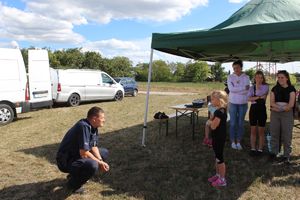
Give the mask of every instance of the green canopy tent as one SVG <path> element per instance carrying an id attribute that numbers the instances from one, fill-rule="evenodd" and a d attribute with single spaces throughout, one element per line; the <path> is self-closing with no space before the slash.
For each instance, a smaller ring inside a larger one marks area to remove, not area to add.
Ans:
<path id="1" fill-rule="evenodd" d="M 210 29 L 178 33 L 153 33 L 152 38 L 150 62 L 149 68 L 147 93 L 142 142 L 142 145 L 145 145 L 145 137 L 147 125 L 147 120 L 149 93 L 152 67 L 153 49 L 171 54 L 199 60 L 218 62 L 230 62 L 239 59 L 247 61 L 292 62 L 291 61 L 300 61 L 300 0 L 252 0 L 236 12 L 230 18 L 218 25 Z"/>
<path id="2" fill-rule="evenodd" d="M 211 29 L 207 30 L 179 33 L 170 33 L 166 34 L 154 33 L 152 36 L 152 48 L 164 52 L 176 55 L 200 60 L 226 62 L 236 60 L 237 58 L 249 61 L 262 61 L 287 62 L 300 60 L 300 0 L 252 0 L 234 14 L 227 20 Z"/>

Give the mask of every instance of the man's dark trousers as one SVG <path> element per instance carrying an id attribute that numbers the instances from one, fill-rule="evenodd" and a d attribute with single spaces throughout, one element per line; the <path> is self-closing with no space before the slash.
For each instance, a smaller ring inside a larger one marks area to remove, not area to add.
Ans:
<path id="1" fill-rule="evenodd" d="M 77 190 L 79 188 L 89 180 L 95 173 L 99 168 L 99 164 L 96 161 L 89 158 L 81 158 L 69 163 L 68 162 L 67 172 L 71 175 L 69 181 L 68 179 L 68 184 L 73 190 Z M 99 151 L 101 156 L 104 161 L 107 160 L 108 156 L 108 150 L 104 148 L 100 148 Z"/>

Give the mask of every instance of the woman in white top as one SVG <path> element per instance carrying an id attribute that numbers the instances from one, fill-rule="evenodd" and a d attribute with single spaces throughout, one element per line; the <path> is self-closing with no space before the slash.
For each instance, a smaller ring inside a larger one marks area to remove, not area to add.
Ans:
<path id="1" fill-rule="evenodd" d="M 250 85 L 250 81 L 249 76 L 242 72 L 243 64 L 244 63 L 240 60 L 233 62 L 232 66 L 235 73 L 229 75 L 227 81 L 229 92 L 229 103 L 230 125 L 230 133 L 231 147 L 234 149 L 242 150 L 242 146 L 241 146 L 240 142 L 244 133 L 244 120 L 248 107 L 248 96 L 247 96 Z"/>

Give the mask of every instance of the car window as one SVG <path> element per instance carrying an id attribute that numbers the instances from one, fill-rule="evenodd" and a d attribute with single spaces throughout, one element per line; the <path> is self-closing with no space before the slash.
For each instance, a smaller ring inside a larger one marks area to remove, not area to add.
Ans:
<path id="1" fill-rule="evenodd" d="M 122 84 L 126 84 L 126 81 L 125 80 L 121 80 L 120 83 Z"/>
<path id="2" fill-rule="evenodd" d="M 135 80 L 131 79 L 129 80 L 130 84 L 135 84 Z"/>
<path id="3" fill-rule="evenodd" d="M 103 83 L 113 84 L 113 80 L 107 75 L 103 73 L 101 74 Z"/>

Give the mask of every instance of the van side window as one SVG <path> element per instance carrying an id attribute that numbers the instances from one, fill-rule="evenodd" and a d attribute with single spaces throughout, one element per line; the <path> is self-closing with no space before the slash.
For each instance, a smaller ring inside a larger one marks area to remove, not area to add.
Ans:
<path id="1" fill-rule="evenodd" d="M 103 73 L 101 74 L 103 83 L 112 84 L 114 83 L 112 79 L 108 76 L 105 74 Z"/>

